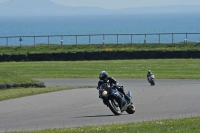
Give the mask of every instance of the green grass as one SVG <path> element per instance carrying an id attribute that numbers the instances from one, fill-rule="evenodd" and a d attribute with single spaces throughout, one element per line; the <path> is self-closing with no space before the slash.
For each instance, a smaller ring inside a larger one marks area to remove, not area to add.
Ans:
<path id="1" fill-rule="evenodd" d="M 50 53 L 69 52 L 88 51 L 118 51 L 116 50 L 123 51 L 129 51 L 148 50 L 163 50 L 167 51 L 180 50 L 199 50 L 200 52 L 200 43 L 194 42 L 188 42 L 187 44 L 185 43 L 165 44 L 158 44 L 154 43 L 150 44 L 112 44 L 90 44 L 79 45 L 81 44 L 75 45 L 63 45 L 63 46 L 56 44 L 49 44 L 51 45 L 43 44 L 37 44 L 36 47 L 32 46 L 21 46 L 23 47 L 15 46 L 11 46 L 7 47 L 3 46 L 0 46 L 0 54 L 17 54 L 36 53 Z"/>
<path id="2" fill-rule="evenodd" d="M 99 71 L 105 70 L 112 76 L 117 79 L 118 78 L 146 78 L 146 73 L 150 68 L 155 75 L 157 79 L 200 79 L 199 70 L 200 72 L 200 59 L 164 59 L 166 60 L 158 59 L 152 59 L 150 60 L 120 60 L 98 61 L 57 61 L 59 62 L 54 61 L 50 62 L 51 61 L 41 62 L 2 62 L 0 66 L 0 84 L 11 83 L 27 83 L 38 82 L 31 79 L 34 78 L 98 78 Z M 24 89 L 21 92 L 20 89 L 16 89 L 19 95 L 15 96 L 8 96 L 13 94 L 6 90 L 1 91 L 2 99 L 5 99 L 7 96 L 7 99 L 16 97 L 37 94 L 44 92 L 30 92 L 32 91 L 29 87 L 28 89 Z M 42 90 L 49 91 L 48 88 L 43 88 L 39 89 L 34 90 Z M 14 93 L 15 89 L 12 89 Z M 27 94 L 22 94 L 23 92 Z"/>
<path id="3" fill-rule="evenodd" d="M 109 74 L 109 75 L 115 78 L 146 78 L 146 74 L 149 69 L 154 73 L 157 79 L 200 79 L 199 70 L 200 72 L 200 59 L 164 59 L 166 60 L 158 59 L 152 59 L 150 60 L 120 60 L 98 61 L 57 61 L 35 62 L 4 62 L 0 63 L 0 84 L 26 83 L 40 83 L 40 82 L 32 80 L 32 78 L 98 78 L 99 71 L 106 70 Z M 33 95 L 42 93 L 51 92 L 52 88 L 25 88 L 5 90 L 0 90 L 0 100 L 13 99 L 11 98 L 21 97 L 29 95 Z M 60 88 L 55 88 L 54 87 L 55 91 L 60 90 Z"/>
<path id="4" fill-rule="evenodd" d="M 26 77 L 25 75 L 20 74 L 16 74 L 16 73 L 12 71 L 13 72 L 9 71 L 6 71 L 0 70 L 0 84 L 15 84 L 13 83 L 18 84 L 29 83 L 36 84 L 40 84 L 41 82 L 34 80 L 31 79 Z"/>
<path id="5" fill-rule="evenodd" d="M 70 128 L 52 129 L 48 129 L 39 131 L 19 132 L 14 132 L 17 133 L 199 133 L 200 131 L 200 117 L 192 117 L 194 118 L 175 119 L 162 120 L 146 122 L 133 123 L 125 124 L 115 124 L 103 126 L 91 126 L 74 128 Z"/>
<path id="6" fill-rule="evenodd" d="M 72 87 L 53 87 L 37 88 L 22 88 L 10 89 L 0 90 L 0 101 L 12 99 L 17 98 L 28 96 L 36 95 L 39 94 L 52 92 L 66 90 L 74 89 L 79 88 L 90 88 L 93 86 L 76 86 Z"/>
<path id="7" fill-rule="evenodd" d="M 13 73 L 19 75 L 28 79 L 35 78 L 98 78 L 99 71 L 106 70 L 109 74 L 115 78 L 146 78 L 146 74 L 149 69 L 154 73 L 157 79 L 200 79 L 200 74 L 199 76 L 200 68 L 200 59 L 164 59 L 166 60 L 160 59 L 151 59 L 147 60 L 146 59 L 142 60 L 119 60 L 97 61 L 56 61 L 34 62 L 4 62 L 0 63 L 0 73 L 5 73 L 0 75 L 0 83 L 5 83 L 6 81 L 11 82 L 19 79 L 8 75 L 9 73 Z"/>
<path id="8" fill-rule="evenodd" d="M 157 79 L 200 79 L 199 70 L 200 72 L 200 59 L 164 59 L 166 60 L 158 59 L 152 59 L 150 60 L 120 60 L 98 61 L 61 61 L 55 62 L 57 61 L 35 62 L 2 62 L 0 66 L 0 84 L 26 83 L 40 83 L 40 82 L 32 80 L 32 78 L 98 78 L 99 71 L 106 70 L 109 74 L 109 75 L 115 78 L 146 78 L 146 74 L 149 69 L 154 73 Z M 33 90 L 41 90 L 38 92 L 33 92 L 32 93 L 33 89 L 29 88 L 19 89 L 10 89 L 16 94 L 11 93 L 10 90 L 1 90 L 0 100 L 4 100 L 19 97 L 30 95 L 41 94 L 39 93 L 49 92 L 49 88 L 40 88 Z M 22 89 L 24 91 L 19 91 Z"/>

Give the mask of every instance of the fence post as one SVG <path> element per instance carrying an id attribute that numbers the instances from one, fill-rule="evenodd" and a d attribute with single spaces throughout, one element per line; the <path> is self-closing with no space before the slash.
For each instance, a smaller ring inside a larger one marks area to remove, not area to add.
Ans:
<path id="1" fill-rule="evenodd" d="M 172 32 L 172 44 L 174 44 L 174 37 Z"/>
<path id="2" fill-rule="evenodd" d="M 106 43 L 105 42 L 105 35 L 103 33 L 103 39 L 102 44 Z"/>
<path id="3" fill-rule="evenodd" d="M 131 35 L 131 45 L 132 43 L 132 33 Z"/>
<path id="4" fill-rule="evenodd" d="M 146 35 L 145 33 L 144 44 L 146 44 Z"/>
<path id="5" fill-rule="evenodd" d="M 77 44 L 77 34 L 76 36 L 76 46 Z"/>
<path id="6" fill-rule="evenodd" d="M 117 35 L 117 45 L 118 43 L 118 33 Z"/>
<path id="7" fill-rule="evenodd" d="M 35 41 L 35 35 L 34 37 L 34 48 L 36 44 Z"/>
<path id="8" fill-rule="evenodd" d="M 89 35 L 89 46 L 91 43 L 91 39 L 90 41 L 91 37 L 90 39 L 90 33 Z"/>
<path id="9" fill-rule="evenodd" d="M 49 35 L 48 38 L 48 47 L 50 43 L 49 42 Z"/>
<path id="10" fill-rule="evenodd" d="M 20 42 L 20 48 L 22 45 L 22 40 L 21 35 L 19 40 Z"/>
<path id="11" fill-rule="evenodd" d="M 63 46 L 63 36 L 61 34 L 61 46 Z"/>
<path id="12" fill-rule="evenodd" d="M 186 37 L 185 42 L 187 45 L 187 34 L 186 32 Z"/>
<path id="13" fill-rule="evenodd" d="M 159 34 L 159 45 L 160 43 L 160 32 Z"/>
<path id="14" fill-rule="evenodd" d="M 6 47 L 8 47 L 8 37 L 6 37 Z"/>

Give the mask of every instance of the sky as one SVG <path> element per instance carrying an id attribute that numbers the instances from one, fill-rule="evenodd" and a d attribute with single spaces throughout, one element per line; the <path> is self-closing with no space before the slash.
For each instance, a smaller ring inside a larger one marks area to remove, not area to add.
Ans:
<path id="1" fill-rule="evenodd" d="M 200 0 L 50 0 L 58 4 L 69 6 L 84 6 L 95 7 L 99 7 L 107 9 L 120 9 L 124 8 L 139 7 L 154 6 L 158 6 L 175 5 L 200 5 Z"/>
<path id="2" fill-rule="evenodd" d="M 80 6 L 97 7 L 99 7 L 107 9 L 119 9 L 135 7 L 141 7 L 154 6 L 158 6 L 175 5 L 200 5 L 200 0 L 50 0 L 53 2 L 62 5 L 75 7 Z M 0 0 L 0 3 L 7 1 L 10 1 L 8 0 Z M 41 0 L 41 4 L 42 2 L 42 0 Z"/>

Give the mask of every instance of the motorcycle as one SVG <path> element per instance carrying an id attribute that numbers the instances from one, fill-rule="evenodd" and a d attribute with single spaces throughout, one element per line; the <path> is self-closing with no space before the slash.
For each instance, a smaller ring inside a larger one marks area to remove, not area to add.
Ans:
<path id="1" fill-rule="evenodd" d="M 155 77 L 153 74 L 149 75 L 148 80 L 148 81 L 151 85 L 155 85 Z"/>
<path id="2" fill-rule="evenodd" d="M 133 114 L 135 112 L 135 108 L 133 104 L 132 104 L 124 98 L 126 97 L 114 87 L 110 87 L 109 83 L 105 83 L 101 85 L 99 89 L 100 96 L 104 101 L 104 105 L 105 103 L 115 115 L 120 115 L 125 111 L 129 114 Z M 131 92 L 129 91 L 127 95 L 131 98 Z"/>

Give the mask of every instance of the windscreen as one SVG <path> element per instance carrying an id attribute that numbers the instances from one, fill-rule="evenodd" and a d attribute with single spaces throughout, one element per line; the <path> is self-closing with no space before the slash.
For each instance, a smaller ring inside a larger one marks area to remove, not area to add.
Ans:
<path id="1" fill-rule="evenodd" d="M 103 83 L 100 87 L 100 91 L 103 91 L 103 89 L 107 90 L 110 86 L 110 84 L 108 83 Z"/>

